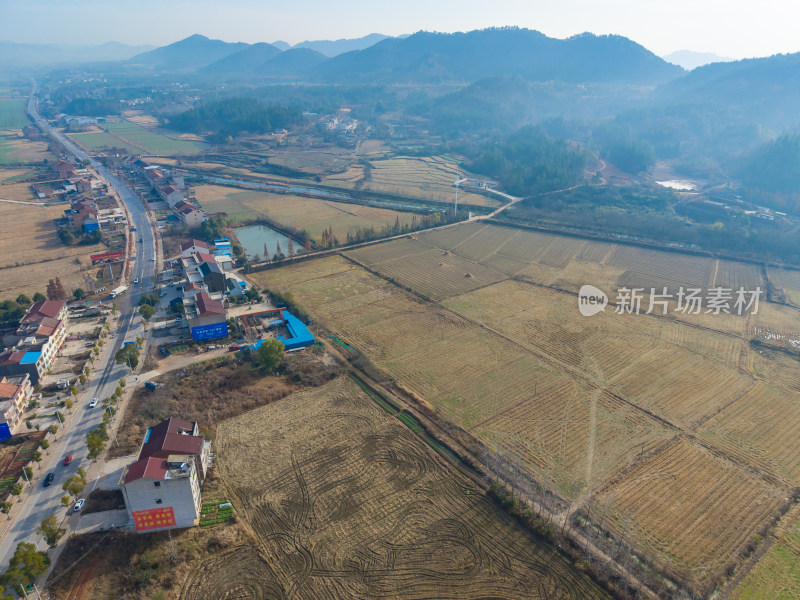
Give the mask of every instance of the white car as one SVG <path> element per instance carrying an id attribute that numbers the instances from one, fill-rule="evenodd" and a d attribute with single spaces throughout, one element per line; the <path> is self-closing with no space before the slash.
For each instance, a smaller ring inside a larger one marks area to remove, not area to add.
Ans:
<path id="1" fill-rule="evenodd" d="M 135 278 L 133 282 L 134 284 L 138 284 L 139 283 L 139 279 L 137 278 Z"/>
<path id="2" fill-rule="evenodd" d="M 150 262 L 155 262 L 156 260 L 156 258 L 154 257 L 150 259 Z"/>
<path id="3" fill-rule="evenodd" d="M 85 503 L 85 499 L 81 498 L 76 501 L 74 506 L 73 509 L 74 512 L 80 512 Z"/>
<path id="4" fill-rule="evenodd" d="M 93 398 L 89 404 L 89 408 L 94 408 L 97 404 L 99 400 L 98 398 Z"/>

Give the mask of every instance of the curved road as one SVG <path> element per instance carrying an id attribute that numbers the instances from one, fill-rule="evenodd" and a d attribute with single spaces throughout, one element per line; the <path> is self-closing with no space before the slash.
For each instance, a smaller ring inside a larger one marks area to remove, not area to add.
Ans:
<path id="1" fill-rule="evenodd" d="M 19 542 L 25 541 L 38 543 L 39 548 L 44 549 L 43 537 L 35 531 L 42 520 L 51 515 L 63 516 L 68 512 L 59 502 L 64 493 L 61 483 L 76 473 L 79 466 L 89 467 L 84 436 L 101 422 L 103 409 L 100 404 L 94 409 L 88 409 L 88 402 L 95 397 L 102 399 L 112 394 L 120 378 L 129 376 L 127 365 L 116 365 L 114 355 L 124 342 L 144 335 L 141 320 L 136 311 L 140 295 L 152 291 L 155 274 L 155 255 L 154 234 L 144 205 L 126 183 L 88 155 L 62 133 L 53 130 L 39 114 L 36 105 L 36 84 L 28 102 L 28 113 L 42 130 L 56 139 L 78 160 L 88 161 L 95 173 L 115 189 L 128 211 L 132 225 L 136 225 L 136 255 L 131 265 L 131 281 L 127 282 L 129 290 L 117 299 L 119 311 L 118 326 L 112 323 L 113 336 L 109 338 L 93 368 L 90 381 L 78 398 L 67 420 L 67 427 L 57 435 L 40 467 L 35 470 L 33 483 L 23 491 L 21 506 L 14 509 L 12 522 L 0 542 L 0 572 L 4 571 Z M 45 489 L 42 484 L 45 473 L 54 472 L 55 478 L 53 484 Z M 66 454 L 73 454 L 72 464 L 65 467 L 61 463 Z M 78 515 L 72 515 L 67 522 L 73 526 Z M 132 285 L 133 278 L 138 278 L 139 284 Z M 91 479 L 85 493 L 92 487 Z M 129 386 L 135 383 L 128 377 Z"/>

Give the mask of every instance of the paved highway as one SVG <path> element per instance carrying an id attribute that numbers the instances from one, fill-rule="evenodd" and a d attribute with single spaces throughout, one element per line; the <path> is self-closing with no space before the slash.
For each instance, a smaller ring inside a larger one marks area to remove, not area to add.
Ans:
<path id="1" fill-rule="evenodd" d="M 100 403 L 94 410 L 87 407 L 93 397 L 102 399 L 111 395 L 121 377 L 126 377 L 129 387 L 135 384 L 126 365 L 116 365 L 114 356 L 123 343 L 138 336 L 144 337 L 141 320 L 136 310 L 140 296 L 152 290 L 155 275 L 155 251 L 154 236 L 145 206 L 127 184 L 85 153 L 62 133 L 54 131 L 38 112 L 36 104 L 36 84 L 28 102 L 28 112 L 42 130 L 57 139 L 77 159 L 89 162 L 96 173 L 115 189 L 128 210 L 132 224 L 136 226 L 136 255 L 131 264 L 129 291 L 116 299 L 119 310 L 118 326 L 112 323 L 112 334 L 93 368 L 92 379 L 78 399 L 67 422 L 67 429 L 58 433 L 39 469 L 35 470 L 34 484 L 22 493 L 22 510 L 15 508 L 12 524 L 0 542 L 0 572 L 4 571 L 19 542 L 26 541 L 37 543 L 44 549 L 43 537 L 35 531 L 42 519 L 54 514 L 62 517 L 67 511 L 59 501 L 64 494 L 62 483 L 77 472 L 78 466 L 89 467 L 84 436 L 101 422 L 103 409 Z M 43 484 L 45 473 L 55 473 L 55 481 L 46 489 Z M 68 454 L 74 455 L 71 465 L 63 467 L 62 460 Z M 132 284 L 133 278 L 138 278 L 139 284 Z"/>

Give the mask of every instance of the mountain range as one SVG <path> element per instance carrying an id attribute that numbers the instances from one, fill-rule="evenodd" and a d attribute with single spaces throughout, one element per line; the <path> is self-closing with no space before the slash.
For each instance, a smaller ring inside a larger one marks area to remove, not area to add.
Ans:
<path id="1" fill-rule="evenodd" d="M 501 28 L 450 34 L 420 32 L 406 37 L 390 38 L 377 34 L 356 40 L 338 40 L 334 42 L 307 42 L 285 50 L 274 45 L 230 43 L 194 35 L 181 41 L 132 57 L 127 64 L 150 68 L 158 67 L 161 72 L 180 72 L 231 79 L 290 78 L 301 81 L 361 84 L 388 83 L 468 83 L 486 77 L 502 75 L 516 75 L 531 81 L 606 82 L 652 85 L 662 83 L 681 76 L 684 69 L 665 61 L 635 42 L 620 36 L 599 36 L 586 33 L 563 40 L 552 38 L 533 30 L 514 28 Z M 368 47 L 338 54 L 330 58 L 314 47 L 333 53 L 332 47 L 342 48 L 345 42 L 363 44 L 378 38 L 384 38 Z"/>

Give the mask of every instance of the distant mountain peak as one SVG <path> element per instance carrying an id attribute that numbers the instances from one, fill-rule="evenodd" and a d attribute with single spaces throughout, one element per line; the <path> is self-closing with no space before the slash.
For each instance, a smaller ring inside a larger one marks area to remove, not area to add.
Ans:
<path id="1" fill-rule="evenodd" d="M 692 70 L 698 67 L 717 62 L 730 62 L 734 59 L 707 52 L 699 52 L 688 50 L 678 50 L 662 57 L 666 61 L 680 66 L 687 70 Z"/>

